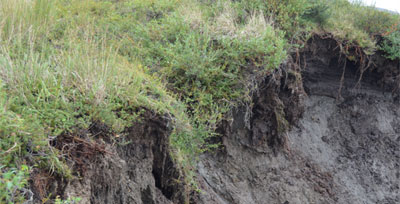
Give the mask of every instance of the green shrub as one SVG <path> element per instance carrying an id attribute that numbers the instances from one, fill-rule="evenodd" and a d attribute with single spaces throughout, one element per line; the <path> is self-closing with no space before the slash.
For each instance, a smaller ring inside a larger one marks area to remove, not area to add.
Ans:
<path id="1" fill-rule="evenodd" d="M 256 26 L 260 27 L 259 31 L 251 30 L 250 21 L 243 25 L 233 26 L 222 32 L 220 27 L 214 28 L 212 22 L 203 22 L 201 26 L 193 30 L 192 21 L 177 13 L 171 13 L 162 18 L 143 24 L 136 25 L 134 33 L 130 33 L 132 40 L 140 46 L 128 52 L 143 60 L 144 64 L 148 66 L 155 74 L 165 79 L 170 89 L 179 95 L 181 100 L 188 104 L 188 109 L 197 121 L 206 121 L 214 125 L 230 107 L 236 101 L 242 100 L 245 95 L 246 83 L 245 73 L 268 70 L 278 67 L 286 56 L 285 49 L 286 43 L 282 35 L 265 22 Z"/>
<path id="2" fill-rule="evenodd" d="M 327 23 L 328 19 L 332 16 L 331 15 L 329 8 L 329 5 L 328 5 L 326 0 L 308 0 L 309 6 L 304 13 L 303 12 L 302 18 L 308 21 L 315 23 L 319 26 L 321 26 Z"/>
<path id="3" fill-rule="evenodd" d="M 399 16 L 393 14 L 386 11 L 381 11 L 374 7 L 363 6 L 359 6 L 354 9 L 354 15 L 358 17 L 354 19 L 355 25 L 357 28 L 363 30 L 369 34 L 370 36 L 381 35 L 384 33 L 395 24 L 399 22 L 400 21 Z"/>
<path id="4" fill-rule="evenodd" d="M 25 194 L 29 192 L 24 187 L 28 184 L 27 180 L 29 172 L 29 168 L 25 165 L 21 165 L 21 168 L 17 169 L 18 168 L 5 168 L 4 166 L 0 166 L 0 202 L 9 204 L 14 203 L 20 203 L 26 200 L 26 196 L 34 196 Z"/>
<path id="5" fill-rule="evenodd" d="M 232 1 L 235 9 L 238 15 L 237 21 L 240 23 L 245 23 L 248 18 L 252 16 L 256 12 L 262 12 L 266 19 L 272 23 L 275 27 L 280 29 L 285 32 L 285 36 L 289 39 L 297 38 L 301 38 L 303 29 L 307 29 L 310 23 L 304 19 L 305 15 L 309 13 L 313 3 L 308 0 L 252 0 L 248 1 L 244 0 L 239 0 L 237 1 Z"/>
<path id="6" fill-rule="evenodd" d="M 383 36 L 383 42 L 379 49 L 383 50 L 386 54 L 386 57 L 392 60 L 399 59 L 400 59 L 400 24 L 397 24 L 393 29 L 389 30 L 387 34 Z"/>
<path id="7" fill-rule="evenodd" d="M 384 34 L 387 30 L 400 21 L 399 15 L 392 14 L 385 11 L 378 10 L 374 7 L 364 5 L 360 2 L 355 2 L 351 3 L 346 0 L 335 0 L 333 1 L 327 1 L 329 8 L 329 12 L 331 15 L 323 26 L 322 26 L 324 30 L 333 34 L 335 38 L 347 44 L 352 44 L 361 47 L 366 54 L 372 54 L 377 50 L 376 40 L 376 36 Z"/>

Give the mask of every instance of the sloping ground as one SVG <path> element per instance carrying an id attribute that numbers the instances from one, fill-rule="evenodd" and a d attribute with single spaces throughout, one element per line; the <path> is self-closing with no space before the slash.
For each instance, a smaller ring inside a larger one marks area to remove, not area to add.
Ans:
<path id="1" fill-rule="evenodd" d="M 199 165 L 199 175 L 204 192 L 199 197 L 200 203 L 374 203 L 400 203 L 399 183 L 400 177 L 400 107 L 398 101 L 397 80 L 392 77 L 399 74 L 399 62 L 384 61 L 377 55 L 372 58 L 375 64 L 363 75 L 360 85 L 359 80 L 358 66 L 350 61 L 346 62 L 346 69 L 342 78 L 344 64 L 339 62 L 343 61 L 334 40 L 317 38 L 312 39 L 302 54 L 306 62 L 302 71 L 303 81 L 307 96 L 302 97 L 302 91 L 291 88 L 291 83 L 284 80 L 279 82 L 269 80 L 256 98 L 250 128 L 246 127 L 244 111 L 238 111 L 232 123 L 225 126 L 223 141 L 225 151 L 204 155 Z M 277 113 L 270 104 L 280 100 L 285 106 L 286 119 L 294 125 L 289 133 L 276 136 L 276 124 L 269 124 L 277 116 L 270 112 Z M 296 111 L 302 111 L 302 103 L 298 101 L 304 101 L 304 114 L 296 124 Z M 281 74 L 279 78 L 290 79 L 290 75 Z M 272 142 L 280 137 L 281 143 Z M 289 105 L 286 101 L 296 102 Z M 280 86 L 274 88 L 274 83 Z M 286 68 L 289 74 L 291 69 Z M 274 92 L 279 95 L 274 97 Z"/>

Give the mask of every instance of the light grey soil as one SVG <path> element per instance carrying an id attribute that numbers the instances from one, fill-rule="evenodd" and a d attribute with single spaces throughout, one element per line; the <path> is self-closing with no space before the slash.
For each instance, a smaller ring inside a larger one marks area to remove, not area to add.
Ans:
<path id="1" fill-rule="evenodd" d="M 225 144 L 227 153 L 227 157 L 205 156 L 199 166 L 199 172 L 202 177 L 205 190 L 201 196 L 204 203 L 333 203 L 371 203 L 394 204 L 400 202 L 399 176 L 400 150 L 400 107 L 382 98 L 362 95 L 345 104 L 337 104 L 335 99 L 324 96 L 309 96 L 306 101 L 306 111 L 298 126 L 288 133 L 290 151 L 289 155 L 281 153 L 275 156 L 271 153 L 259 153 L 239 143 L 234 139 L 226 139 Z"/>
<path id="2" fill-rule="evenodd" d="M 400 141 L 400 107 L 381 98 L 362 95 L 344 104 L 337 104 L 334 99 L 323 96 L 311 96 L 306 103 L 307 108 L 305 114 L 298 127 L 289 133 L 290 146 L 294 149 L 301 152 L 304 156 L 320 166 L 323 171 L 330 172 L 337 187 L 338 203 L 399 203 L 400 199 L 399 183 Z"/>
<path id="3" fill-rule="evenodd" d="M 252 127 L 248 129 L 244 124 L 244 114 L 239 111 L 223 139 L 225 151 L 204 155 L 199 165 L 199 172 L 203 193 L 199 196 L 200 203 L 217 203 L 302 204 L 306 203 L 393 204 L 400 203 L 400 106 L 391 92 L 385 92 L 381 87 L 377 86 L 376 73 L 366 74 L 361 84 L 357 86 L 358 76 L 353 65 L 347 65 L 340 96 L 338 91 L 341 85 L 342 67 L 337 62 L 339 57 L 333 55 L 327 43 L 322 41 L 320 53 L 308 53 L 307 66 L 302 72 L 304 87 L 308 94 L 304 99 L 304 114 L 295 126 L 285 135 L 287 143 L 277 153 L 271 145 L 259 147 L 251 144 L 257 119 L 253 119 Z M 265 130 L 265 137 L 270 137 L 271 131 Z M 269 94 L 265 91 L 260 94 Z"/>

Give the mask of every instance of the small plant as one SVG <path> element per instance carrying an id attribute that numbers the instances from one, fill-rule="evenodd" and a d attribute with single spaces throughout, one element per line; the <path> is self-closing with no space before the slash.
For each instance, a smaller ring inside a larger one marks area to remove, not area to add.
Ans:
<path id="1" fill-rule="evenodd" d="M 21 203 L 26 200 L 27 197 L 33 195 L 26 195 L 26 193 L 30 191 L 24 188 L 26 185 L 29 172 L 29 168 L 25 165 L 21 165 L 20 169 L 14 168 L 5 168 L 4 166 L 0 166 L 0 203 Z"/>
<path id="2" fill-rule="evenodd" d="M 329 6 L 325 0 L 310 0 L 309 3 L 310 5 L 306 10 L 302 16 L 305 20 L 313 22 L 319 25 L 320 26 L 325 25 L 328 19 L 330 18 L 331 14 L 329 8 Z"/>
<path id="3" fill-rule="evenodd" d="M 54 202 L 56 203 L 54 204 L 78 204 L 82 199 L 78 197 L 73 197 L 66 199 L 68 200 L 63 200 L 58 196 L 56 196 L 56 198 Z"/>
<path id="4" fill-rule="evenodd" d="M 394 24 L 394 29 L 390 29 L 387 33 L 387 34 L 383 36 L 383 40 L 382 44 L 380 48 L 382 50 L 386 53 L 386 57 L 392 60 L 399 59 L 400 59 L 400 24 L 396 24 L 395 26 Z"/>

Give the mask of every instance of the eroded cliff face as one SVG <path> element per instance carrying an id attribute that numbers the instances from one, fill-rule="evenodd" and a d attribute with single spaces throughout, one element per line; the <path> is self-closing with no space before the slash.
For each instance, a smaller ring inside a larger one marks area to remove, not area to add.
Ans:
<path id="1" fill-rule="evenodd" d="M 400 71 L 399 62 L 388 62 L 378 55 L 371 57 L 373 64 L 364 72 L 360 82 L 359 66 L 340 55 L 337 44 L 334 40 L 314 37 L 301 54 L 302 64 L 301 70 L 290 63 L 274 76 L 282 80 L 266 80 L 265 85 L 255 97 L 255 105 L 252 111 L 250 128 L 245 125 L 245 110 L 238 110 L 232 123 L 224 126 L 223 142 L 224 150 L 204 155 L 199 165 L 199 176 L 204 190 L 200 197 L 200 203 L 325 203 L 400 203 L 400 106 L 398 100 L 398 78 Z M 280 118 L 284 117 L 291 127 L 287 132 L 280 132 L 276 118 L 276 107 L 282 104 L 284 108 Z"/>
<path id="2" fill-rule="evenodd" d="M 44 172 L 32 176 L 31 187 L 35 195 L 35 203 L 42 203 L 46 195 L 58 195 L 63 199 L 78 197 L 82 199 L 79 203 L 91 203 L 95 204 L 106 203 L 127 203 L 150 204 L 163 203 L 167 204 L 176 203 L 185 203 L 188 196 L 179 170 L 174 163 L 170 155 L 169 138 L 170 130 L 167 126 L 168 121 L 157 115 L 147 111 L 143 115 L 144 120 L 135 123 L 126 131 L 127 137 L 119 138 L 109 132 L 109 128 L 98 123 L 93 125 L 89 130 L 76 134 L 60 136 L 54 144 L 65 156 L 68 163 L 74 172 L 74 179 L 67 180 L 49 175 Z"/>
<path id="3" fill-rule="evenodd" d="M 326 55 L 333 52 L 329 49 L 318 54 L 314 53 L 307 53 L 309 64 L 303 74 L 308 96 L 305 104 L 306 108 L 302 120 L 289 133 L 289 143 L 291 147 L 299 152 L 321 168 L 324 172 L 328 172 L 332 175 L 335 186 L 335 193 L 339 203 L 400 203 L 400 111 L 398 81 L 400 70 L 399 62 L 386 62 L 376 54 L 373 58 L 375 65 L 371 65 L 371 69 L 364 72 L 361 83 L 357 84 L 359 77 L 358 66 L 348 62 L 342 84 L 343 88 L 340 97 L 337 92 L 340 88 L 339 80 L 342 67 L 338 66 L 337 56 L 332 56 L 330 61 L 323 61 L 329 59 Z M 316 39 L 314 45 L 326 48 L 333 47 L 333 41 Z M 317 47 L 318 51 L 324 49 Z"/>
<path id="4" fill-rule="evenodd" d="M 343 203 L 376 203 L 389 204 L 400 203 L 400 119 L 399 88 L 400 66 L 398 61 L 386 61 L 379 53 L 370 58 L 370 66 L 364 71 L 360 80 L 359 64 L 353 62 L 340 55 L 336 41 L 314 37 L 302 51 L 265 79 L 255 93 L 252 106 L 239 108 L 233 111 L 233 120 L 222 122 L 218 129 L 221 148 L 213 152 L 209 152 L 202 155 L 198 164 L 197 177 L 201 192 L 189 194 L 185 187 L 182 175 L 170 155 L 168 121 L 159 116 L 146 112 L 143 121 L 135 123 L 127 132 L 127 137 L 110 140 L 111 133 L 107 132 L 107 128 L 96 123 L 89 131 L 60 137 L 53 145 L 65 154 L 75 172 L 76 178 L 68 181 L 42 172 L 34 172 L 31 186 L 38 202 L 50 193 L 66 198 L 73 196 L 82 198 L 81 203 L 183 203 L 226 204 L 235 203 L 242 204 L 255 203 L 264 204 Z"/>

